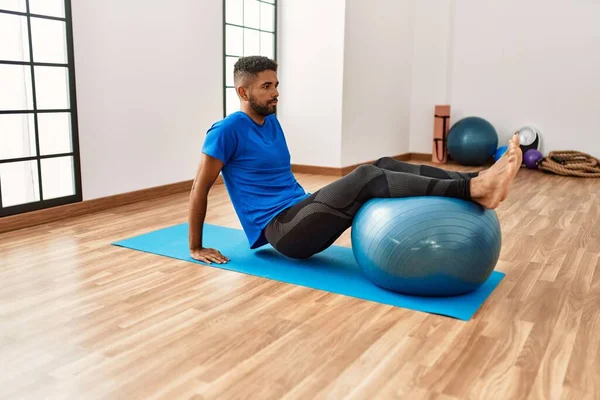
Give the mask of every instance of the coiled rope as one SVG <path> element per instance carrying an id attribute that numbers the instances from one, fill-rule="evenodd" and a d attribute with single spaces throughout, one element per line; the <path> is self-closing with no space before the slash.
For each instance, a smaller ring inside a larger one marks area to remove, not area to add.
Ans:
<path id="1" fill-rule="evenodd" d="M 600 160 L 588 154 L 576 151 L 551 151 L 547 156 L 541 159 L 538 163 L 538 168 L 547 171 L 566 176 L 585 177 L 591 177 L 593 178 L 600 177 Z"/>

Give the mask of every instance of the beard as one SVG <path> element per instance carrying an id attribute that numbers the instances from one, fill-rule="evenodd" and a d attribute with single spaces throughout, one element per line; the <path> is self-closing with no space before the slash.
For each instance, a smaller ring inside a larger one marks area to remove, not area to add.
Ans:
<path id="1" fill-rule="evenodd" d="M 260 103 L 255 100 L 251 95 L 249 98 L 249 103 L 252 109 L 258 114 L 265 117 L 276 112 L 276 104 L 275 99 L 265 103 Z"/>

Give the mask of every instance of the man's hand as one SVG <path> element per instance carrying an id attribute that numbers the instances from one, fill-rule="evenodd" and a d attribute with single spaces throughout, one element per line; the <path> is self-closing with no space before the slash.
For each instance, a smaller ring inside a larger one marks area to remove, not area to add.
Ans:
<path id="1" fill-rule="evenodd" d="M 207 263 L 211 265 L 211 262 L 215 262 L 219 264 L 227 263 L 230 259 L 221 254 L 218 250 L 211 248 L 201 248 L 199 249 L 194 249 L 190 250 L 190 254 L 193 259 Z"/>

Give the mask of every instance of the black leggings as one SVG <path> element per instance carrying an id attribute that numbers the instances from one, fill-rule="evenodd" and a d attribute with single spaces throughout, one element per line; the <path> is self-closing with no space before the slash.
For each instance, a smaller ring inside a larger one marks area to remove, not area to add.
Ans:
<path id="1" fill-rule="evenodd" d="M 309 197 L 278 214 L 264 230 L 265 237 L 272 246 L 282 254 L 291 258 L 304 259 L 324 250 L 333 244 L 341 234 L 351 226 L 354 217 L 364 203 L 373 198 L 380 198 L 420 196 L 443 196 L 470 200 L 470 179 L 478 175 L 478 172 L 463 173 L 445 170 L 425 165 L 418 165 L 401 162 L 385 156 L 372 164 L 361 165 L 349 174 L 313 193 Z"/>

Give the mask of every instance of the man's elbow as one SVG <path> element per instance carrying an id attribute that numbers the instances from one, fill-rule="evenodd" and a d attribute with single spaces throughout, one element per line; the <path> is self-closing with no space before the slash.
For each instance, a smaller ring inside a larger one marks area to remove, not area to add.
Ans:
<path id="1" fill-rule="evenodd" d="M 193 198 L 200 198 L 207 197 L 211 189 L 212 186 L 213 185 L 207 182 L 195 181 L 192 186 L 192 188 L 190 194 Z"/>

